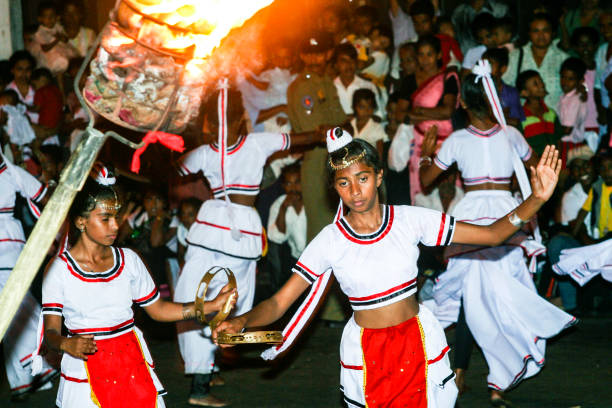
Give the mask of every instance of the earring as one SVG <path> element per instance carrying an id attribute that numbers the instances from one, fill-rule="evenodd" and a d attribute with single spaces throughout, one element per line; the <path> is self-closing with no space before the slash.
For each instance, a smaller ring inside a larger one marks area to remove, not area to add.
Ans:
<path id="1" fill-rule="evenodd" d="M 80 226 L 79 228 L 80 232 L 84 232 L 85 231 L 85 227 L 84 226 Z"/>

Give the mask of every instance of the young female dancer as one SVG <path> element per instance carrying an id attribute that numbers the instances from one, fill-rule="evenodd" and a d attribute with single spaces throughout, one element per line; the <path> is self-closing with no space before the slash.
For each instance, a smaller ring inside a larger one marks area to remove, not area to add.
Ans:
<path id="1" fill-rule="evenodd" d="M 187 237 L 188 248 L 185 257 L 185 264 L 178 279 L 173 300 L 179 302 L 194 301 L 196 288 L 206 271 L 213 266 L 222 266 L 231 269 L 236 277 L 239 299 L 236 307 L 237 313 L 244 313 L 252 308 L 255 289 L 255 272 L 256 262 L 261 256 L 265 238 L 260 218 L 254 207 L 262 178 L 264 166 L 269 156 L 278 151 L 285 150 L 292 146 L 322 142 L 324 135 L 306 134 L 244 133 L 244 110 L 239 92 L 223 89 L 208 99 L 205 105 L 205 126 L 210 133 L 220 136 L 218 142 L 203 145 L 186 154 L 180 161 L 180 170 L 183 175 L 203 173 L 211 188 L 214 198 L 203 203 Z M 193 374 L 189 404 L 204 406 L 224 406 L 228 404 L 208 393 L 212 373 L 217 370 L 214 364 L 214 355 L 217 348 L 210 338 L 202 335 L 202 326 L 192 322 L 182 322 L 178 327 L 178 338 L 181 354 L 185 363 L 185 374 Z M 208 294 L 213 296 L 226 281 L 214 279 L 210 284 Z"/>
<path id="2" fill-rule="evenodd" d="M 0 292 L 13 269 L 25 243 L 25 238 L 21 223 L 14 216 L 15 196 L 19 194 L 28 200 L 29 207 L 35 217 L 39 216 L 39 211 L 35 203 L 44 204 L 47 199 L 47 188 L 27 172 L 21 168 L 12 164 L 0 153 Z M 3 340 L 5 366 L 13 400 L 24 399 L 32 389 L 42 387 L 57 372 L 47 365 L 37 378 L 31 375 L 31 353 L 36 344 L 36 333 L 38 317 L 40 313 L 40 306 L 34 297 L 28 292 L 24 298 L 16 315 L 13 319 Z"/>
<path id="3" fill-rule="evenodd" d="M 310 293 L 283 333 L 285 343 L 263 353 L 265 358 L 273 358 L 286 349 L 307 322 L 332 271 L 355 312 L 345 327 L 340 347 L 341 389 L 348 407 L 408 406 L 413 407 L 454 407 L 457 391 L 447 357 L 448 348 L 442 328 L 431 312 L 417 303 L 416 294 L 418 243 L 433 246 L 459 242 L 469 244 L 496 245 L 515 232 L 523 221 L 532 217 L 553 192 L 561 166 L 557 151 L 551 147 L 547 149 L 531 178 L 535 194 L 490 226 L 479 226 L 455 221 L 454 217 L 436 211 L 418 207 L 381 205 L 377 189 L 383 181 L 382 163 L 374 148 L 366 142 L 355 139 L 338 128 L 328 132 L 328 172 L 335 189 L 349 210 L 348 214 L 324 228 L 306 248 L 293 270 L 295 274 L 275 295 L 261 303 L 251 311 L 221 324 L 215 331 L 214 336 L 223 331 L 239 333 L 243 328 L 265 326 L 277 320 L 309 285 L 313 285 Z"/>
<path id="4" fill-rule="evenodd" d="M 519 382 L 538 373 L 544 362 L 545 340 L 557 334 L 576 320 L 539 296 L 523 257 L 522 247 L 528 250 L 526 235 L 516 234 L 511 241 L 494 248 L 472 247 L 454 247 L 450 258 L 447 271 L 440 276 L 434 288 L 435 314 L 444 323 L 458 322 L 456 355 L 457 383 L 462 389 L 464 371 L 467 367 L 472 346 L 470 331 L 481 348 L 489 366 L 488 386 L 491 390 L 491 403 L 495 406 L 510 406 L 501 393 Z M 489 64 L 481 60 L 474 70 L 479 75 L 469 74 L 461 85 L 461 103 L 469 118 L 470 126 L 455 132 L 444 141 L 436 157 L 432 160 L 436 148 L 435 133 L 428 134 L 423 144 L 420 173 L 422 184 L 428 186 L 455 161 L 462 175 L 467 193 L 455 208 L 452 215 L 458 220 L 478 225 L 488 225 L 517 206 L 518 202 L 510 192 L 511 176 L 516 172 L 524 198 L 530 194 L 523 162 L 527 163 L 532 169 L 535 161 L 529 146 L 523 137 L 515 128 L 506 126 L 502 111 L 496 109 L 496 95 L 491 95 L 489 104 L 485 89 L 496 92 L 491 78 Z"/>
<path id="5" fill-rule="evenodd" d="M 63 352 L 61 378 L 56 403 L 61 408 L 105 408 L 130 406 L 155 408 L 165 406 L 161 396 L 165 393 L 153 370 L 154 365 L 141 332 L 134 324 L 132 304 L 140 305 L 155 320 L 168 322 L 195 318 L 195 303 L 179 304 L 162 300 L 145 265 L 133 250 L 111 246 L 118 234 L 117 214 L 120 206 L 113 186 L 115 179 L 102 165 L 95 170 L 95 180 L 89 179 L 76 197 L 70 211 L 71 222 L 78 235 L 77 241 L 69 250 L 65 250 L 50 263 L 43 282 L 44 341 L 52 349 Z M 219 310 L 234 292 L 226 288 L 213 301 L 205 303 L 203 313 L 209 313 Z M 68 336 L 62 336 L 62 316 L 68 332 Z"/>

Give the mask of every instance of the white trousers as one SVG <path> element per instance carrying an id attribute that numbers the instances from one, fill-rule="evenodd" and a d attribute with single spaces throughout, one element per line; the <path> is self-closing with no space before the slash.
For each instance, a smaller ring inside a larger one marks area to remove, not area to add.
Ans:
<path id="1" fill-rule="evenodd" d="M 186 262 L 179 276 L 174 296 L 174 302 L 194 302 L 197 288 L 204 274 L 213 266 L 219 266 L 231 269 L 236 278 L 238 294 L 238 300 L 232 314 L 239 315 L 247 312 L 252 308 L 255 291 L 255 282 L 256 262 L 251 260 L 245 260 L 229 256 L 190 245 L 185 256 Z M 217 347 L 211 340 L 209 327 L 199 327 L 190 322 L 181 322 L 177 324 L 179 348 L 184 361 L 186 374 L 208 374 L 214 371 L 214 355 Z M 206 296 L 207 300 L 215 298 L 227 281 L 225 274 L 219 273 L 210 283 Z"/>
<path id="2" fill-rule="evenodd" d="M 27 292 L 2 341 L 6 372 L 11 391 L 15 395 L 30 391 L 35 379 L 31 374 L 31 354 L 37 347 L 37 327 L 41 309 L 35 298 Z M 0 291 L 2 290 L 18 257 L 23 245 L 15 243 L 0 243 Z M 36 382 L 37 387 L 41 386 L 55 374 L 55 370 L 43 358 L 43 368 Z"/>

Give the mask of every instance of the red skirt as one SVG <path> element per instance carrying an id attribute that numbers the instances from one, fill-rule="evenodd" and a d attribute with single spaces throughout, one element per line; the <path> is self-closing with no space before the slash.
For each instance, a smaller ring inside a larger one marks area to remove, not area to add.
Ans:
<path id="1" fill-rule="evenodd" d="M 110 339 L 96 340 L 97 352 L 89 356 L 85 363 L 92 394 L 92 400 L 99 406 L 103 408 L 129 408 L 133 407 L 146 408 L 155 408 L 157 401 L 157 392 L 141 347 L 135 332 L 132 330 L 124 334 Z"/>
<path id="2" fill-rule="evenodd" d="M 364 393 L 368 408 L 398 407 L 427 408 L 427 364 L 424 343 L 423 331 L 419 320 L 417 316 L 398 325 L 382 329 L 363 329 L 361 340 L 364 359 Z"/>

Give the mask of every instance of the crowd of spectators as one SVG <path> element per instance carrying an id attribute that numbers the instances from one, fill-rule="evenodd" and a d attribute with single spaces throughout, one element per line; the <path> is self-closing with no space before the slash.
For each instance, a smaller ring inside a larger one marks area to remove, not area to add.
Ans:
<path id="1" fill-rule="evenodd" d="M 459 96 L 460 82 L 480 59 L 488 59 L 508 124 L 519 129 L 535 153 L 541 154 L 546 144 L 556 144 L 562 153 L 564 172 L 556 194 L 539 218 L 549 256 L 541 258 L 536 278 L 543 294 L 552 298 L 559 292 L 564 309 L 591 312 L 610 307 L 610 288 L 597 279 L 580 291 L 572 282 L 550 275 L 550 264 L 557 261 L 561 250 L 608 239 L 612 230 L 612 161 L 609 123 L 612 119 L 609 94 L 612 89 L 612 2 L 583 0 L 559 16 L 557 11 L 538 4 L 528 16 L 526 38 L 517 36 L 517 17 L 506 3 L 492 0 L 467 0 L 446 15 L 437 0 L 390 0 L 387 10 L 374 1 L 338 2 L 321 10 L 315 33 L 305 33 L 299 45 L 279 38 L 270 41 L 264 69 L 235 78 L 253 132 L 306 132 L 338 125 L 374 145 L 388 166 L 383 190 L 387 203 L 419 205 L 449 212 L 464 194 L 455 169 L 451 168 L 432 189 L 423 190 L 418 178 L 418 157 L 423 136 L 435 125 L 439 143 L 466 123 Z M 26 50 L 16 51 L 9 60 L 0 62 L 0 112 L 2 152 L 7 159 L 23 167 L 46 184 L 53 187 L 71 151 L 75 149 L 86 123 L 86 116 L 77 101 L 72 83 L 87 51 L 94 41 L 94 31 L 82 26 L 83 11 L 79 2 L 63 1 L 61 9 L 44 1 L 38 12 L 39 26 L 25 32 Z M 325 148 L 317 148 L 272 158 L 267 168 L 257 206 L 268 232 L 269 253 L 260 264 L 260 277 L 269 276 L 269 284 L 276 289 L 289 277 L 290 268 L 306 245 L 333 218 L 334 206 L 324 174 Z M 113 163 L 130 187 L 126 189 L 118 244 L 132 247 L 140 253 L 158 283 L 169 297 L 183 262 L 188 231 L 209 192 L 196 181 L 179 191 L 175 183 L 159 185 L 147 178 L 127 175 L 125 163 Z M 424 262 L 423 272 L 442 272 L 442 262 Z M 24 226 L 34 224 L 24 211 Z"/>

